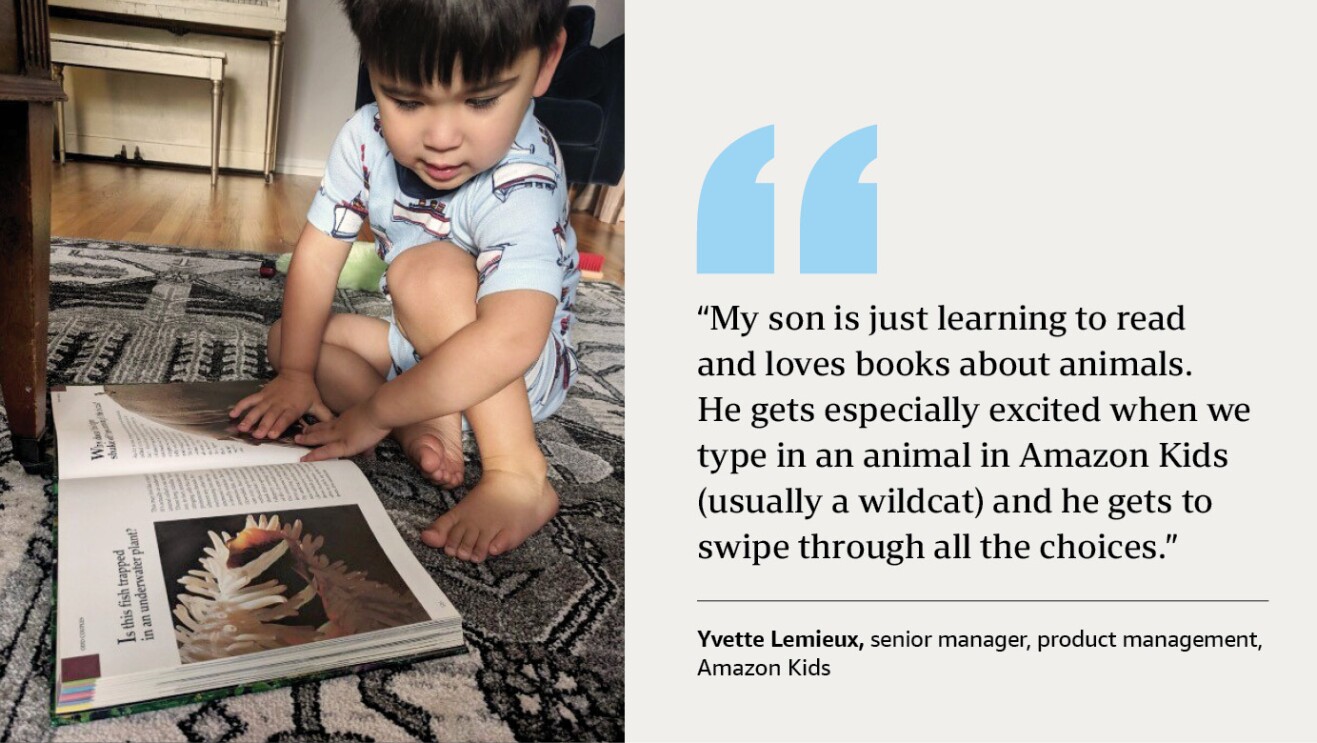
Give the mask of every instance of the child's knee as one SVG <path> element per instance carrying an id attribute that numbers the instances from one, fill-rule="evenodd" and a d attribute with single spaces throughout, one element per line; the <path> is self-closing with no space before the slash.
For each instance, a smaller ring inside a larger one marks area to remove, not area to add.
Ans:
<path id="1" fill-rule="evenodd" d="M 431 243 L 406 250 L 390 263 L 386 277 L 390 295 L 396 304 L 414 299 L 425 302 L 432 307 L 437 303 L 458 302 L 474 304 L 478 282 L 473 257 L 457 246 L 447 243 Z"/>

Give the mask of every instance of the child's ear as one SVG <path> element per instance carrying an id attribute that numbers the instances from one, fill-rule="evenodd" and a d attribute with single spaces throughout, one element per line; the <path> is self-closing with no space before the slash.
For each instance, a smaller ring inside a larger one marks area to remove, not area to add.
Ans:
<path id="1" fill-rule="evenodd" d="M 562 56 L 566 39 L 566 30 L 561 28 L 542 58 L 533 93 L 536 97 L 544 95 L 548 88 Z"/>

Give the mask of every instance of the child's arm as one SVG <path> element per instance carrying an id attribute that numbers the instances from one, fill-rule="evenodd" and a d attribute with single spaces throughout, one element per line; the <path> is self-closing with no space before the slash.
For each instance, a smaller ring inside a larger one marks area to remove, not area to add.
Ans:
<path id="1" fill-rule="evenodd" d="M 312 427 L 296 439 L 299 444 L 318 447 L 302 460 L 315 461 L 351 456 L 375 445 L 395 428 L 467 409 L 485 400 L 524 374 L 543 351 L 558 302 L 552 295 L 536 290 L 512 290 L 488 295 L 477 304 L 477 319 L 452 336 L 413 368 L 379 388 L 370 399 L 344 412 L 338 419 Z"/>
<path id="2" fill-rule="evenodd" d="M 330 150 L 321 184 L 308 210 L 307 223 L 297 241 L 285 288 L 277 376 L 259 392 L 240 401 L 230 414 L 234 419 L 243 416 L 237 428 L 258 438 L 277 436 L 308 411 L 323 421 L 332 418 L 332 412 L 325 406 L 313 381 L 338 279 L 353 240 L 366 216 L 368 162 L 372 159 L 367 143 L 380 147 L 383 143 L 373 128 L 372 108 L 363 106 L 343 126 Z"/>
<path id="3" fill-rule="evenodd" d="M 321 420 L 329 420 L 333 416 L 323 402 L 315 385 L 314 376 L 339 274 L 350 250 L 350 244 L 329 236 L 307 223 L 299 237 L 289 269 L 284 298 L 278 376 L 258 392 L 240 401 L 229 414 L 234 418 L 243 416 L 237 428 L 258 438 L 277 436 L 308 411 Z"/>
<path id="4" fill-rule="evenodd" d="M 457 332 L 413 368 L 412 373 L 403 375 L 378 390 L 366 404 L 373 420 L 391 428 L 465 410 L 490 397 L 526 373 L 543 352 L 557 305 L 556 297 L 537 290 L 510 290 L 486 296 L 477 303 L 477 319 Z"/>

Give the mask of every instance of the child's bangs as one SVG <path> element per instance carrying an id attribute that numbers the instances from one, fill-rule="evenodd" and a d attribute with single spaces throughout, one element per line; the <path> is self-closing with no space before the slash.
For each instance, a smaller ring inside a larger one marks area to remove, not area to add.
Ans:
<path id="1" fill-rule="evenodd" d="M 362 57 L 369 67 L 404 83 L 421 87 L 437 82 L 446 87 L 452 86 L 455 75 L 460 74 L 463 85 L 470 86 L 493 81 L 516 61 L 522 52 L 534 48 L 546 49 L 562 18 L 552 18 L 544 10 L 557 2 L 531 3 L 515 0 L 449 0 L 445 2 L 363 2 L 345 0 L 350 20 L 361 45 Z"/>

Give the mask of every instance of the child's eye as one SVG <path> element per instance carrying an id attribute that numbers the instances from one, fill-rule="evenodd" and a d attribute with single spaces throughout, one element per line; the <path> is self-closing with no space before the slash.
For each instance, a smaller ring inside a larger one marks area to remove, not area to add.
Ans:
<path id="1" fill-rule="evenodd" d="M 500 99 L 497 95 L 493 97 L 468 99 L 468 105 L 477 109 L 483 109 L 491 107 Z"/>
<path id="2" fill-rule="evenodd" d="M 397 108 L 403 111 L 413 111 L 419 108 L 421 104 L 416 101 L 403 100 L 394 98 L 393 101 Z"/>

